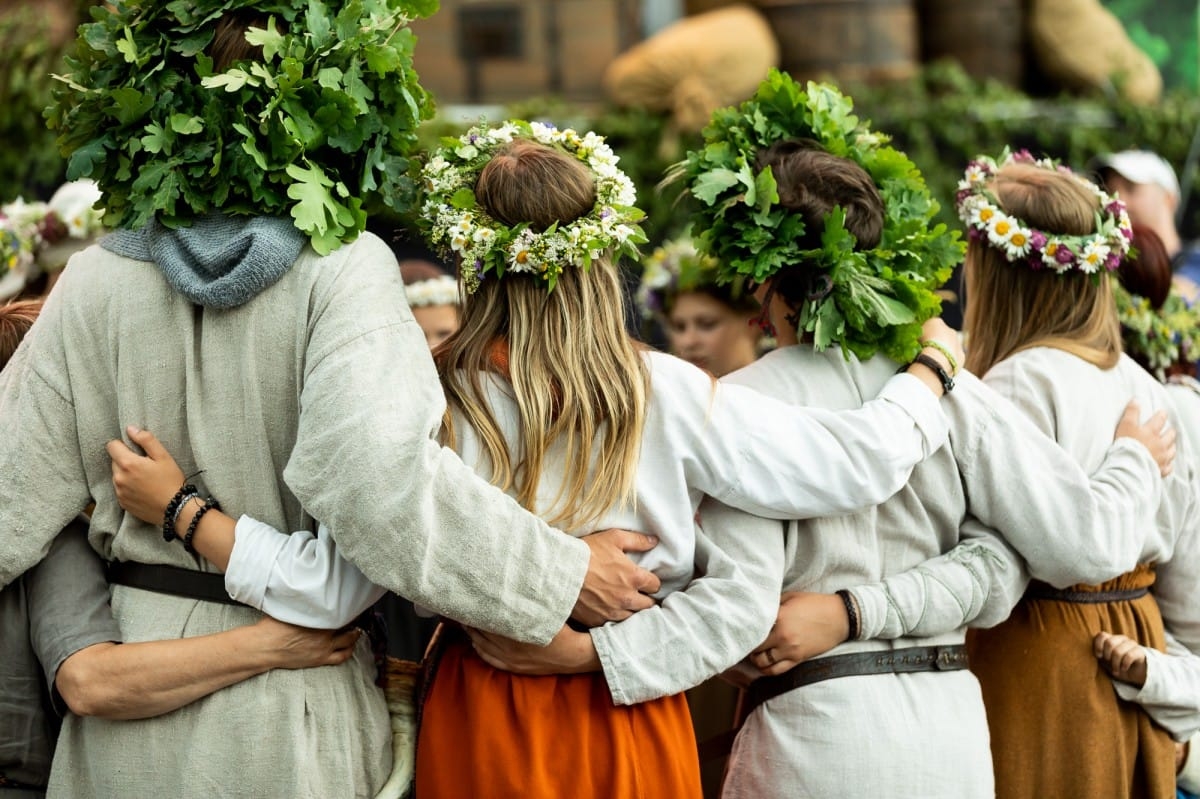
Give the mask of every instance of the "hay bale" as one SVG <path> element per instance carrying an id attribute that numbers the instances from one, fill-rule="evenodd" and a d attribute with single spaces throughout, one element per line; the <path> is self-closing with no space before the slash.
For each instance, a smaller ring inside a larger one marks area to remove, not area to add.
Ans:
<path id="1" fill-rule="evenodd" d="M 738 4 L 680 20 L 622 54 L 609 65 L 604 77 L 604 88 L 610 99 L 620 105 L 672 113 L 676 127 L 682 131 L 698 131 L 706 124 L 713 110 L 743 100 L 752 94 L 771 68 L 778 65 L 779 48 L 769 25 L 761 13 L 746 5 Z"/>
<path id="2" fill-rule="evenodd" d="M 1047 76 L 1057 81 L 1065 88 L 1076 90 L 1101 90 L 1114 92 L 1138 104 L 1153 104 L 1162 97 L 1162 77 L 1151 59 L 1132 42 L 1119 19 L 1096 0 L 1032 0 L 1029 19 L 1029 37 L 1037 63 Z"/>

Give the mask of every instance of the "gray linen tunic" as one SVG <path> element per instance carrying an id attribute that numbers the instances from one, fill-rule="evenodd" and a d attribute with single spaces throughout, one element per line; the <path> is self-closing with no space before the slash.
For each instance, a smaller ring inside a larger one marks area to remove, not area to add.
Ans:
<path id="1" fill-rule="evenodd" d="M 7 584 L 43 557 L 57 531 L 94 498 L 90 542 L 104 557 L 214 570 L 118 508 L 104 445 L 133 423 L 155 432 L 188 474 L 204 470 L 194 481 L 235 515 L 245 512 L 284 530 L 315 529 L 314 516 L 336 530 L 341 551 L 375 582 L 456 619 L 520 639 L 546 643 L 561 626 L 577 597 L 589 556 L 585 544 L 557 533 L 482 480 L 434 439 L 445 406 L 423 336 L 407 307 L 395 258 L 381 239 L 367 233 L 323 259 L 307 247 L 282 279 L 242 306 L 223 311 L 196 307 L 170 288 L 153 263 L 134 261 L 93 246 L 72 259 L 25 342 L 0 377 L 0 583 Z M 155 720 L 114 722 L 71 718 L 63 732 L 50 791 L 60 796 L 296 797 L 373 796 L 390 767 L 388 719 L 365 640 L 353 660 L 339 667 L 269 672 Z M 115 587 L 112 606 L 127 642 L 207 634 L 256 620 L 259 612 Z"/>
<path id="2" fill-rule="evenodd" d="M 950 444 L 916 467 L 908 484 L 882 505 L 856 514 L 791 523 L 783 536 L 770 522 L 730 519 L 775 553 L 782 590 L 827 592 L 851 588 L 863 611 L 863 636 L 890 640 L 854 640 L 838 646 L 828 654 L 963 643 L 967 623 L 994 624 L 1005 618 L 1022 593 L 1027 578 L 1018 555 L 988 525 L 1025 540 L 1047 538 L 1046 531 L 1061 532 L 1064 570 L 1101 568 L 1079 544 L 1089 538 L 1108 540 L 1150 516 L 1157 501 L 1157 469 L 1142 447 L 1125 440 L 1112 445 L 1097 477 L 1089 481 L 1049 439 L 1039 433 L 1011 406 L 964 372 L 944 406 L 950 421 Z M 860 796 L 989 797 L 993 795 L 988 730 L 978 683 L 969 671 L 846 677 L 813 684 L 776 697 L 755 710 L 742 728 L 731 756 L 723 797 Z M 896 365 L 881 357 L 862 363 L 833 351 L 817 353 L 805 346 L 785 347 L 727 378 L 792 402 L 832 408 L 855 407 L 893 373 Z M 758 673 L 746 663 L 741 671 L 751 677 Z"/>

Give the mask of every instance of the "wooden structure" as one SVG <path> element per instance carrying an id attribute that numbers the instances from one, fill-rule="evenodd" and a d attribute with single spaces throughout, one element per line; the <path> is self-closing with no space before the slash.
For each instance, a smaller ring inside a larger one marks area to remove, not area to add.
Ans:
<path id="1" fill-rule="evenodd" d="M 502 103 L 542 95 L 557 95 L 573 101 L 599 101 L 602 97 L 601 80 L 605 67 L 614 57 L 640 39 L 640 2 L 636 0 L 442 0 L 440 10 L 430 18 L 412 23 L 419 42 L 413 59 L 422 83 L 442 103 Z"/>

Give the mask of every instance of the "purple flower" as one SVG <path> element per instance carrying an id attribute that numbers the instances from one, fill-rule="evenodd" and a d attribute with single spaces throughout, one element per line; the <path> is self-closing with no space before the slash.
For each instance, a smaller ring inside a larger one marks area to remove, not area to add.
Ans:
<path id="1" fill-rule="evenodd" d="M 968 230 L 968 236 L 969 240 L 974 241 L 978 241 L 982 240 L 984 235 L 982 231 L 975 227 L 970 227 Z"/>
<path id="2" fill-rule="evenodd" d="M 1047 241 L 1047 237 L 1041 232 L 1036 230 L 1032 230 L 1030 236 L 1030 245 L 1032 250 L 1039 253 L 1041 252 Z M 1040 258 L 1036 260 L 1040 263 Z"/>
<path id="3" fill-rule="evenodd" d="M 474 133 L 471 133 L 468 138 L 471 144 L 475 144 L 478 140 L 478 135 Z"/>
<path id="4" fill-rule="evenodd" d="M 1027 262 L 1031 269 L 1035 271 L 1043 269 L 1045 265 L 1040 255 L 1032 254 L 1027 257 Z"/>
<path id="5" fill-rule="evenodd" d="M 1028 149 L 1022 149 L 1012 153 L 1011 157 L 1013 161 L 1027 163 L 1035 160 Z"/>
<path id="6" fill-rule="evenodd" d="M 973 193 L 968 189 L 963 189 L 956 193 L 956 204 L 960 204 Z"/>
<path id="7" fill-rule="evenodd" d="M 1104 207 L 1105 212 L 1113 216 L 1119 216 L 1121 212 L 1125 210 L 1125 206 L 1123 202 L 1114 199 Z"/>
<path id="8" fill-rule="evenodd" d="M 601 210 L 600 219 L 607 219 L 613 215 L 613 210 L 607 207 Z"/>
<path id="9" fill-rule="evenodd" d="M 1075 260 L 1075 255 L 1067 245 L 1060 245 L 1057 249 L 1054 256 L 1056 261 L 1061 264 L 1072 264 Z"/>
<path id="10" fill-rule="evenodd" d="M 1104 265 L 1106 269 L 1110 271 L 1115 270 L 1120 266 L 1120 261 L 1121 259 L 1119 253 L 1115 252 L 1110 252 L 1106 258 Z"/>
<path id="11" fill-rule="evenodd" d="M 1127 240 L 1133 240 L 1133 232 L 1131 227 L 1120 227 L 1119 229 L 1123 237 Z"/>

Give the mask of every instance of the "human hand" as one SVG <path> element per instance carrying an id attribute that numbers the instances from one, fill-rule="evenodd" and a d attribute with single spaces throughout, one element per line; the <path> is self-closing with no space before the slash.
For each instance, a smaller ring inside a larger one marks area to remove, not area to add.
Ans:
<path id="1" fill-rule="evenodd" d="M 585 536 L 582 540 L 589 546 L 591 553 L 586 577 L 572 615 L 574 619 L 589 627 L 598 626 L 608 621 L 621 621 L 638 611 L 654 606 L 655 600 L 649 595 L 661 589 L 661 581 L 653 573 L 634 564 L 625 553 L 648 551 L 657 545 L 657 538 L 623 530 L 609 529 Z"/>
<path id="2" fill-rule="evenodd" d="M 257 642 L 267 654 L 272 668 L 297 669 L 340 664 L 351 658 L 361 633 L 357 628 L 338 631 L 310 629 L 282 622 L 265 615 L 251 627 Z"/>
<path id="3" fill-rule="evenodd" d="M 767 638 L 750 656 L 750 662 L 765 675 L 772 676 L 784 673 L 800 663 L 824 653 L 847 640 L 849 633 L 849 620 L 843 600 L 838 595 L 803 592 L 783 593 L 777 620 Z"/>
<path id="4" fill-rule="evenodd" d="M 152 524 L 161 524 L 168 504 L 184 483 L 183 472 L 169 453 L 152 433 L 130 425 L 126 431 L 132 441 L 146 452 L 145 456 L 140 456 L 121 440 L 111 440 L 105 447 L 112 461 L 113 483 L 120 506 L 142 521 Z"/>
<path id="5" fill-rule="evenodd" d="M 1129 437 L 1139 442 L 1148 450 L 1159 466 L 1161 475 L 1166 478 L 1172 471 L 1176 452 L 1176 431 L 1167 424 L 1168 418 L 1165 411 L 1160 411 L 1155 414 L 1144 424 L 1140 424 L 1140 407 L 1136 401 L 1131 401 L 1127 406 L 1117 427 L 1114 438 Z"/>
<path id="6" fill-rule="evenodd" d="M 546 647 L 518 642 L 495 634 L 472 628 L 465 628 L 475 651 L 485 662 L 498 669 L 524 675 L 575 674 L 601 670 L 601 665 L 590 635 L 586 633 L 575 631 L 565 624 Z"/>
<path id="7" fill-rule="evenodd" d="M 954 358 L 954 364 L 950 363 L 943 352 L 935 347 L 924 347 L 922 351 L 941 364 L 948 374 L 955 375 L 965 361 L 965 354 L 959 333 L 948 325 L 939 317 L 933 317 L 926 321 L 922 327 L 921 342 L 933 341 L 942 345 Z"/>
<path id="8" fill-rule="evenodd" d="M 1138 643 L 1123 635 L 1116 635 L 1101 631 L 1093 639 L 1094 655 L 1100 660 L 1100 664 L 1114 679 L 1140 687 L 1144 686 L 1147 676 L 1147 660 L 1144 648 Z"/>

